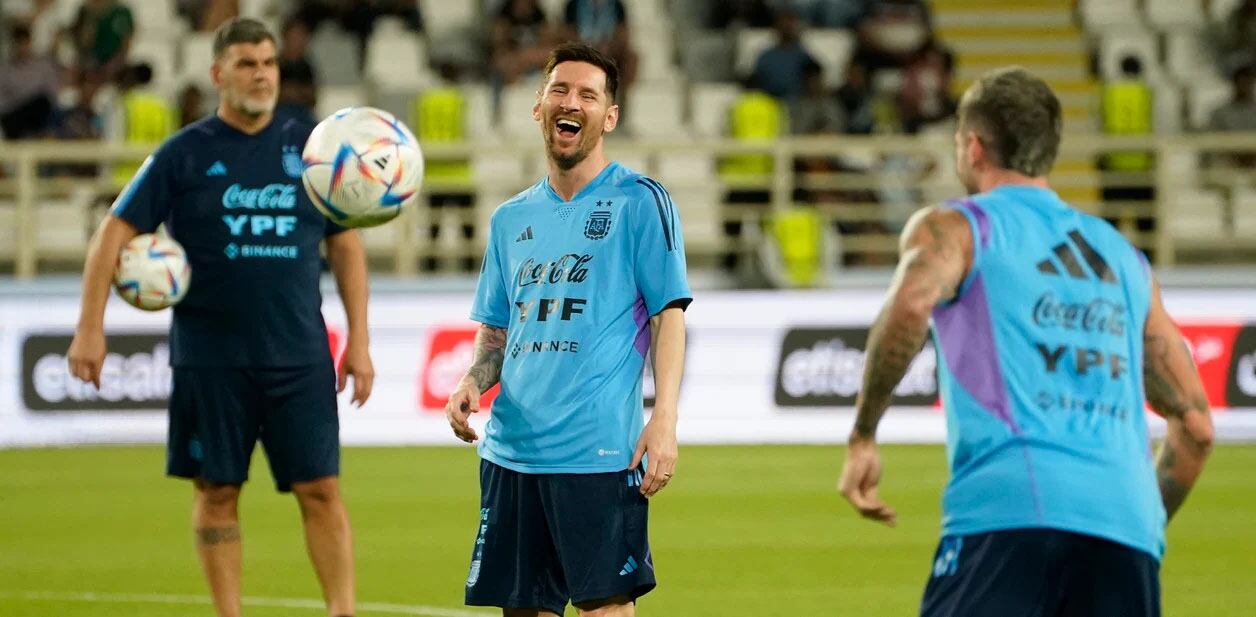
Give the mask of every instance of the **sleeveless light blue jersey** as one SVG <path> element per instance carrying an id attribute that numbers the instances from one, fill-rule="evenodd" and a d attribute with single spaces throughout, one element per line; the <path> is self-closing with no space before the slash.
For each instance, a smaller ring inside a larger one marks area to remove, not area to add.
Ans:
<path id="1" fill-rule="evenodd" d="M 507 344 L 499 391 L 478 452 L 486 460 L 522 473 L 597 473 L 627 470 L 643 425 L 642 373 L 650 342 L 649 318 L 671 305 L 687 307 L 690 299 L 680 221 L 675 206 L 661 184 L 613 162 L 569 202 L 560 199 L 545 178 L 499 207 L 492 216 L 488 245 L 471 315 L 474 321 L 507 329 Z"/>
<path id="2" fill-rule="evenodd" d="M 948 425 L 948 457 L 952 475 L 943 497 L 943 535 L 963 535 L 1016 528 L 1050 528 L 1101 537 L 1161 557 L 1164 549 L 1165 514 L 1156 483 L 1145 414 L 1142 376 L 1144 327 L 1150 304 L 1150 270 L 1141 255 L 1107 222 L 1072 209 L 1050 190 L 1021 186 L 1002 186 L 989 192 L 946 204 L 969 219 L 974 239 L 973 265 L 955 300 L 934 309 L 933 332 L 938 351 L 940 389 Z"/>

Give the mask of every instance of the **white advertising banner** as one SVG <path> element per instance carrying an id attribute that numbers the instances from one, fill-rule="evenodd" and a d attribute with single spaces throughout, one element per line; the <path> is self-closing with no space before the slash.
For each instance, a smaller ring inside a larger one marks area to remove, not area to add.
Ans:
<path id="1" fill-rule="evenodd" d="M 685 443 L 833 443 L 843 441 L 852 421 L 852 405 L 860 382 L 867 332 L 884 294 L 879 288 L 807 292 L 700 292 L 687 315 L 689 344 L 681 402 L 680 437 Z M 111 299 L 106 319 L 110 350 L 99 391 L 68 376 L 65 356 L 77 318 L 78 298 L 72 295 L 24 293 L 0 295 L 0 447 L 105 443 L 163 443 L 170 383 L 166 335 L 170 312 L 144 313 Z M 347 392 L 340 397 L 342 437 L 344 444 L 457 444 L 443 416 L 443 402 L 470 362 L 475 326 L 466 316 L 472 298 L 466 293 L 378 292 L 372 296 L 370 314 L 371 351 L 377 375 L 372 397 L 361 409 L 349 406 Z M 1256 292 L 1245 290 L 1166 290 L 1166 301 L 1190 341 L 1214 407 L 1221 439 L 1256 440 Z M 942 442 L 945 422 L 937 403 L 936 362 L 928 344 L 896 392 L 895 402 L 879 433 L 888 442 Z M 337 298 L 327 297 L 324 310 L 333 351 L 343 344 L 345 319 Z M 647 404 L 653 387 L 646 375 Z M 481 429 L 487 413 L 473 419 Z"/>

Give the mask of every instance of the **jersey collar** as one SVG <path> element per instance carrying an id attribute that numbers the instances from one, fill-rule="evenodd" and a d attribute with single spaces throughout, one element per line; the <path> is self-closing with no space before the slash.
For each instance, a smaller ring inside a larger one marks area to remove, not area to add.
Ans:
<path id="1" fill-rule="evenodd" d="M 568 203 L 575 203 L 586 197 L 607 181 L 615 169 L 619 167 L 618 163 L 614 161 L 610 161 L 603 170 L 582 188 L 569 202 L 563 199 L 557 193 L 550 184 L 548 174 L 541 182 L 546 193 L 552 201 L 559 204 Z"/>

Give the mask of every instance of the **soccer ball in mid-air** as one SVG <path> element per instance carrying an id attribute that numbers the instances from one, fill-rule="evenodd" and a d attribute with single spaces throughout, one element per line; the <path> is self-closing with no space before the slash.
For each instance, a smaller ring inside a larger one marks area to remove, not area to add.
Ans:
<path id="1" fill-rule="evenodd" d="M 183 247 L 171 238 L 154 234 L 142 234 L 133 238 L 120 252 L 114 278 L 114 285 L 117 292 L 126 302 L 140 309 L 151 311 L 160 310 L 177 304 L 187 294 L 191 272 Z"/>
<path id="2" fill-rule="evenodd" d="M 424 168 L 423 156 L 417 140 L 408 128 L 388 112 L 369 107 L 352 107 L 337 111 L 318 124 L 310 135 L 303 152 L 304 171 L 301 178 L 312 203 L 330 220 L 345 227 L 368 227 L 382 224 L 396 218 L 404 208 L 417 201 Z"/>

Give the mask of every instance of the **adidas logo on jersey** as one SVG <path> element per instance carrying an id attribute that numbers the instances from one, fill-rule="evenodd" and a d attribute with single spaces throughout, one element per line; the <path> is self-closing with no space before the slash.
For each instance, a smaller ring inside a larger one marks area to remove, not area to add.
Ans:
<path id="1" fill-rule="evenodd" d="M 220 161 L 215 161 L 208 169 L 205 174 L 207 177 L 226 176 L 228 172 L 226 166 Z"/>
<path id="2" fill-rule="evenodd" d="M 1068 276 L 1075 279 L 1086 280 L 1090 278 L 1090 274 L 1083 268 L 1077 256 L 1078 251 L 1096 277 L 1105 283 L 1116 284 L 1117 278 L 1109 265 L 1085 239 L 1078 230 L 1074 229 L 1067 234 L 1072 243 L 1062 242 L 1053 247 L 1052 251 L 1055 257 L 1063 267 Z M 1037 263 L 1037 270 L 1041 273 L 1052 276 L 1061 276 L 1060 270 L 1053 258 L 1049 257 Z"/>
<path id="3" fill-rule="evenodd" d="M 534 239 L 533 231 L 531 226 L 529 226 L 516 238 L 515 242 L 521 242 L 530 240 Z"/>

